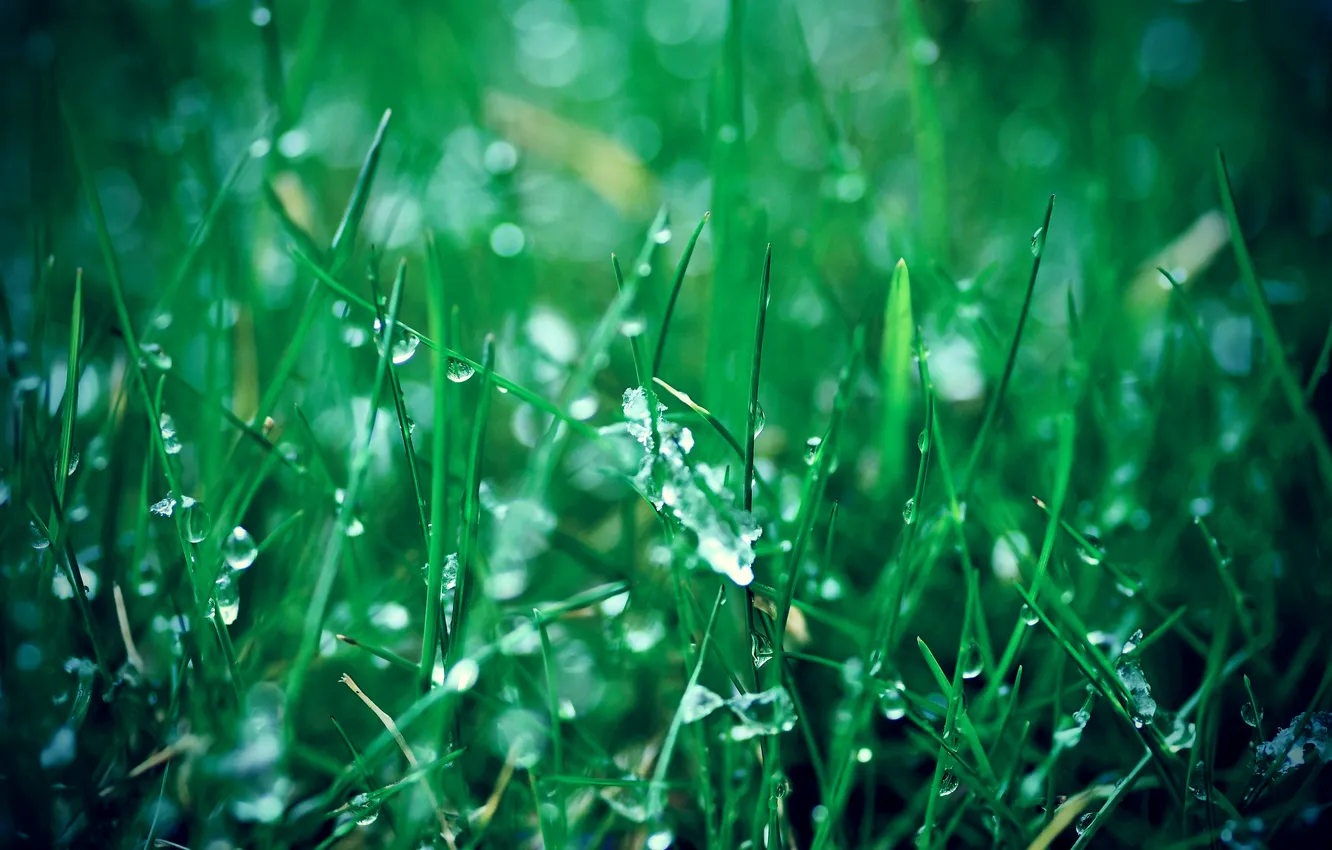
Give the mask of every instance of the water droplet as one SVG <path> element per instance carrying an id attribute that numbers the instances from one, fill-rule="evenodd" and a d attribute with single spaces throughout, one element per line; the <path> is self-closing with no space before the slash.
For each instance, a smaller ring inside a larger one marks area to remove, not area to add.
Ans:
<path id="1" fill-rule="evenodd" d="M 73 452 L 69 458 L 66 473 L 66 477 L 73 475 L 79 466 L 80 458 L 80 454 L 77 452 Z"/>
<path id="2" fill-rule="evenodd" d="M 910 525 L 914 523 L 916 510 L 915 498 L 909 498 L 905 504 L 902 513 L 902 517 L 905 524 Z"/>
<path id="3" fill-rule="evenodd" d="M 722 697 L 711 690 L 699 684 L 693 684 L 687 689 L 681 702 L 681 714 L 682 722 L 686 724 L 696 722 L 705 718 L 722 706 L 725 702 Z"/>
<path id="4" fill-rule="evenodd" d="M 1141 576 L 1129 568 L 1119 567 L 1115 576 L 1116 590 L 1124 596 L 1133 597 L 1143 589 L 1145 583 Z"/>
<path id="5" fill-rule="evenodd" d="M 1099 539 L 1096 535 L 1089 533 L 1084 533 L 1083 536 L 1087 543 L 1091 545 L 1091 549 L 1085 546 L 1079 545 L 1077 549 L 1078 556 L 1086 563 L 1090 565 L 1096 565 L 1100 564 L 1104 557 L 1104 549 Z"/>
<path id="6" fill-rule="evenodd" d="M 192 543 L 201 543 L 209 534 L 211 523 L 211 517 L 202 502 L 191 499 L 189 504 L 182 506 L 186 537 Z"/>
<path id="7" fill-rule="evenodd" d="M 1046 235 L 1044 227 L 1036 229 L 1031 240 L 1031 252 L 1034 257 L 1039 258 L 1042 256 L 1046 240 Z"/>
<path id="8" fill-rule="evenodd" d="M 672 237 L 672 232 L 669 226 L 660 229 L 653 234 L 653 241 L 659 245 L 663 245 L 669 242 Z"/>
<path id="9" fill-rule="evenodd" d="M 231 568 L 237 570 L 244 570 L 250 567 L 256 559 L 257 553 L 257 547 L 251 534 L 242 526 L 236 526 L 227 536 L 222 545 L 223 557 Z"/>
<path id="10" fill-rule="evenodd" d="M 978 646 L 973 640 L 965 647 L 958 662 L 962 665 L 962 675 L 964 679 L 973 679 L 979 676 L 983 669 L 983 660 Z"/>
<path id="11" fill-rule="evenodd" d="M 1176 752 L 1193 747 L 1196 741 L 1196 724 L 1189 722 L 1184 722 L 1177 716 L 1174 720 L 1171 733 L 1166 737 L 1165 741 L 1171 752 Z"/>
<path id="12" fill-rule="evenodd" d="M 923 455 L 929 447 L 929 433 L 928 429 L 923 429 L 918 436 L 917 443 L 916 442 L 918 450 Z"/>
<path id="13" fill-rule="evenodd" d="M 29 521 L 30 537 L 30 543 L 33 549 L 38 551 L 46 549 L 50 546 L 50 539 L 41 530 L 35 521 Z"/>
<path id="14" fill-rule="evenodd" d="M 1263 715 L 1261 711 L 1255 716 L 1253 705 L 1251 702 L 1246 701 L 1241 707 L 1240 713 L 1242 721 L 1248 726 L 1256 728 Z"/>
<path id="15" fill-rule="evenodd" d="M 1132 634 L 1124 644 L 1120 655 L 1127 655 L 1135 651 L 1143 640 L 1144 637 L 1142 629 L 1138 629 Z"/>
<path id="16" fill-rule="evenodd" d="M 141 357 L 141 363 L 163 371 L 168 370 L 172 367 L 172 358 L 162 348 L 158 343 L 145 343 L 140 345 Z"/>
<path id="17" fill-rule="evenodd" d="M 1208 797 L 1208 791 L 1204 776 L 1204 763 L 1199 759 L 1195 764 L 1190 776 L 1188 784 L 1188 790 L 1195 798 L 1201 801 L 1206 801 Z"/>
<path id="18" fill-rule="evenodd" d="M 239 589 L 234 579 L 234 573 L 230 568 L 224 567 L 215 582 L 215 592 L 216 608 L 210 600 L 209 613 L 211 617 L 215 611 L 224 624 L 229 626 L 235 623 L 238 616 L 240 600 L 239 595 Z"/>
<path id="19" fill-rule="evenodd" d="M 166 497 L 153 504 L 150 508 L 150 512 L 155 515 L 160 517 L 167 518 L 173 516 L 175 508 L 178 502 L 174 494 L 169 492 Z"/>
<path id="20" fill-rule="evenodd" d="M 764 430 L 766 423 L 766 418 L 764 410 L 761 404 L 756 404 L 756 408 L 754 422 L 754 437 L 758 437 Z"/>
<path id="21" fill-rule="evenodd" d="M 361 793 L 352 798 L 348 803 L 348 810 L 355 819 L 358 826 L 366 827 L 372 825 L 378 819 L 380 807 L 372 802 L 367 794 Z"/>
<path id="22" fill-rule="evenodd" d="M 365 531 L 365 527 L 361 519 L 353 514 L 348 521 L 344 531 L 347 537 L 355 538 L 363 535 Z"/>
<path id="23" fill-rule="evenodd" d="M 822 437 L 811 437 L 806 441 L 805 462 L 809 465 L 813 465 L 818 458 L 822 441 Z"/>
<path id="24" fill-rule="evenodd" d="M 1096 813 L 1092 812 L 1088 812 L 1081 815 L 1075 823 L 1075 830 L 1078 836 L 1082 836 L 1091 825 L 1095 818 Z"/>
<path id="25" fill-rule="evenodd" d="M 773 657 L 774 651 L 773 645 L 766 632 L 761 628 L 751 633 L 751 645 L 754 668 L 761 668 Z"/>
<path id="26" fill-rule="evenodd" d="M 1035 626 L 1039 621 L 1039 617 L 1035 611 L 1028 605 L 1024 603 L 1020 611 L 1020 616 L 1026 626 Z"/>
<path id="27" fill-rule="evenodd" d="M 463 657 L 449 671 L 445 678 L 444 685 L 445 689 L 457 692 L 464 692 L 469 690 L 479 681 L 480 668 L 478 662 L 471 658 Z"/>
<path id="28" fill-rule="evenodd" d="M 420 340 L 416 335 L 409 333 L 404 333 L 400 338 L 394 341 L 391 351 L 392 363 L 399 365 L 408 362 L 413 356 L 419 346 Z"/>
<path id="29" fill-rule="evenodd" d="M 627 337 L 634 338 L 643 334 L 646 330 L 646 320 L 641 316 L 634 316 L 624 320 L 620 327 L 620 333 Z"/>
<path id="30" fill-rule="evenodd" d="M 516 256 L 525 248 L 526 238 L 524 231 L 516 224 L 509 222 L 505 222 L 495 226 L 490 235 L 490 247 L 498 256 L 508 258 Z"/>
<path id="31" fill-rule="evenodd" d="M 790 731 L 795 726 L 796 720 L 794 702 L 784 687 L 778 686 L 764 691 L 738 696 L 728 701 L 727 705 L 740 721 L 730 732 L 732 740 L 738 741 Z"/>
<path id="32" fill-rule="evenodd" d="M 896 687 L 891 687 L 884 690 L 879 696 L 879 707 L 881 712 L 887 720 L 894 721 L 902 719 L 906 713 L 906 700 L 902 690 Z"/>
<path id="33" fill-rule="evenodd" d="M 952 769 L 948 768 L 941 774 L 939 789 L 939 796 L 944 797 L 949 796 L 958 790 L 960 783 Z"/>
<path id="34" fill-rule="evenodd" d="M 449 380 L 455 383 L 461 383 L 466 381 L 474 375 L 476 370 L 471 364 L 457 358 L 450 357 L 447 364 L 447 376 Z"/>

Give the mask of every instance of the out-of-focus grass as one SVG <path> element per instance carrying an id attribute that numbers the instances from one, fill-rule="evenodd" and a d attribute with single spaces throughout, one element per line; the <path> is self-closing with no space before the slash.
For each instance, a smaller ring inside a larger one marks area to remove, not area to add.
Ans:
<path id="1" fill-rule="evenodd" d="M 229 1 L 8 7 L 0 255 L 6 369 L 0 524 L 0 842 L 14 846 L 801 847 L 1162 845 L 1252 847 L 1313 841 L 1327 802 L 1327 522 L 1331 473 L 1323 415 L 1332 303 L 1324 293 L 1331 216 L 1325 4 L 941 2 L 515 1 L 472 7 Z"/>

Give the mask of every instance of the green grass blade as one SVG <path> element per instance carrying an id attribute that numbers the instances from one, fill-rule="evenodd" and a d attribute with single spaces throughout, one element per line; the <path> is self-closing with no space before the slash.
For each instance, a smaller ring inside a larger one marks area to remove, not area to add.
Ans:
<path id="1" fill-rule="evenodd" d="M 907 424 L 911 411 L 911 361 L 915 334 L 910 277 L 907 264 L 900 259 L 894 268 L 886 301 L 879 367 L 883 389 L 882 398 L 880 442 L 881 469 L 879 478 L 880 492 L 885 497 L 906 474 L 908 448 Z"/>
<path id="2" fill-rule="evenodd" d="M 427 537 L 428 562 L 426 607 L 422 658 L 417 685 L 423 692 L 431 687 L 436 644 L 439 639 L 443 586 L 443 570 L 448 552 L 450 538 L 449 485 L 449 435 L 450 405 L 452 390 L 449 378 L 449 356 L 436 348 L 432 358 L 433 396 L 433 417 L 432 421 L 430 515 Z M 447 335 L 447 313 L 448 297 L 442 273 L 431 276 L 427 286 L 427 306 L 430 329 L 435 336 L 442 339 Z M 448 640 L 447 626 L 442 629 Z"/>
<path id="3" fill-rule="evenodd" d="M 1038 274 L 1046 243 L 1055 200 L 1055 195 L 1050 195 L 1042 226 L 1036 232 L 1032 240 L 1033 262 L 1023 302 L 1009 352 L 999 384 L 990 398 L 981 427 L 973 443 L 971 453 L 960 482 L 960 489 L 964 494 L 968 492 L 977 465 L 983 455 L 990 434 L 993 429 L 1014 369 L 1024 330 L 1031 307 Z"/>
<path id="4" fill-rule="evenodd" d="M 327 540 L 303 626 L 301 640 L 287 684 L 287 698 L 290 705 L 297 705 L 303 690 L 308 667 L 318 648 L 321 628 L 337 575 L 343 560 L 347 529 L 350 525 L 359 500 L 370 458 L 370 444 L 388 372 L 396 323 L 406 276 L 406 266 L 404 261 L 399 267 L 390 297 L 387 318 L 380 341 L 379 364 L 375 376 L 365 428 L 365 441 L 355 447 L 345 496 Z"/>
<path id="5" fill-rule="evenodd" d="M 706 212 L 693 232 L 677 265 L 670 295 L 662 319 L 659 334 L 658 332 L 652 363 L 652 377 L 660 375 L 668 331 L 678 297 L 683 285 L 689 263 L 702 230 L 709 220 L 710 214 Z"/>
<path id="6" fill-rule="evenodd" d="M 915 129 L 915 150 L 922 177 L 920 203 L 924 241 L 934 259 L 947 267 L 950 255 L 949 224 L 947 205 L 947 173 L 945 161 L 944 136 L 934 82 L 930 78 L 929 64 L 911 58 L 909 62 L 911 77 L 910 90 Z M 906 55 L 911 56 L 916 45 L 932 42 L 921 18 L 918 0 L 901 0 L 900 7 Z"/>
<path id="7" fill-rule="evenodd" d="M 489 418 L 494 343 L 493 337 L 487 337 L 484 345 L 480 376 L 479 399 L 474 419 L 468 455 L 464 504 L 463 527 L 460 537 L 460 551 L 453 617 L 450 629 L 453 641 L 453 659 L 464 653 L 467 638 L 466 625 L 473 592 L 470 587 L 477 580 L 480 513 L 480 494 L 481 473 L 485 444 L 485 436 Z"/>
<path id="8" fill-rule="evenodd" d="M 754 445 L 759 426 L 760 406 L 758 397 L 759 391 L 762 353 L 770 290 L 772 251 L 772 247 L 770 243 L 767 248 L 760 287 L 750 384 L 748 425 L 745 444 L 743 489 L 745 511 L 753 510 Z"/>
<path id="9" fill-rule="evenodd" d="M 1232 245 L 1243 284 L 1252 306 L 1268 360 L 1292 414 L 1304 430 L 1313 450 L 1318 471 L 1325 488 L 1332 493 L 1332 453 L 1326 435 L 1305 401 L 1305 393 L 1290 365 L 1276 325 L 1241 230 L 1232 189 L 1223 154 L 1218 148 L 1215 155 L 1215 168 L 1223 208 L 1230 232 Z"/>

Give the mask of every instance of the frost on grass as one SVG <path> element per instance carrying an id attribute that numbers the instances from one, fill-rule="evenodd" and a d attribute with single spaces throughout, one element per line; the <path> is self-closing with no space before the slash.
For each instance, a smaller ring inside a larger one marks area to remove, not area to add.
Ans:
<path id="1" fill-rule="evenodd" d="M 1137 643 L 1141 638 L 1140 631 L 1129 642 L 1124 651 L 1115 662 L 1115 672 L 1129 696 L 1129 710 L 1135 725 L 1139 728 L 1152 724 L 1157 710 L 1157 704 L 1151 693 L 1151 689 L 1137 656 Z"/>
<path id="2" fill-rule="evenodd" d="M 763 532 L 752 514 L 734 505 L 734 494 L 727 490 L 724 470 L 705 464 L 692 464 L 688 456 L 695 443 L 691 431 L 659 416 L 666 408 L 658 402 L 655 433 L 648 395 L 640 386 L 624 390 L 623 409 L 629 432 L 645 450 L 634 483 L 638 490 L 659 510 L 673 518 L 696 537 L 697 543 L 691 558 L 732 579 L 737 585 L 746 586 L 753 582 L 754 545 Z"/>
<path id="3" fill-rule="evenodd" d="M 1273 777 L 1283 777 L 1302 766 L 1317 760 L 1326 761 L 1332 753 L 1332 712 L 1314 712 L 1306 722 L 1300 723 L 1306 717 L 1303 713 L 1292 718 L 1290 725 L 1278 731 L 1273 738 L 1258 745 L 1255 752 L 1254 771 L 1257 776 L 1263 776 L 1275 762 L 1279 762 Z"/>
<path id="4" fill-rule="evenodd" d="M 742 741 L 761 736 L 775 735 L 793 729 L 797 720 L 793 699 L 782 685 L 767 690 L 735 697 L 726 703 L 739 721 L 731 730 L 730 735 L 733 740 Z"/>

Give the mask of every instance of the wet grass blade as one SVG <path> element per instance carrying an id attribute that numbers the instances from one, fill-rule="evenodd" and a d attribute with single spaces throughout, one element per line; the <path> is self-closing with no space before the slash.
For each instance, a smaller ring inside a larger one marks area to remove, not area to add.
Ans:
<path id="1" fill-rule="evenodd" d="M 950 247 L 947 204 L 947 172 L 945 162 L 943 125 L 940 117 L 935 84 L 930 78 L 930 64 L 913 58 L 909 60 L 911 79 L 911 100 L 914 120 L 916 157 L 920 165 L 922 181 L 920 203 L 924 241 L 934 259 L 945 266 L 949 265 Z M 918 0 L 901 0 L 900 9 L 906 53 L 911 56 L 917 45 L 934 45 L 921 18 Z"/>
<path id="2" fill-rule="evenodd" d="M 1219 148 L 1215 155 L 1215 168 L 1223 209 L 1230 232 L 1231 240 L 1242 282 L 1251 304 L 1264 346 L 1266 357 L 1292 414 L 1303 429 L 1314 453 L 1317 469 L 1326 489 L 1332 493 L 1332 453 L 1326 435 L 1305 401 L 1305 393 L 1290 365 L 1275 322 L 1242 233 L 1224 157 Z"/>
<path id="3" fill-rule="evenodd" d="M 639 341 L 640 333 L 628 337 L 630 345 L 635 372 L 635 376 L 639 386 L 644 386 L 645 377 Z M 611 257 L 612 267 L 617 287 L 617 291 L 623 293 L 625 286 L 625 280 L 617 257 L 613 253 Z"/>
<path id="4" fill-rule="evenodd" d="M 1030 311 L 1038 275 L 1046 243 L 1055 200 L 1055 195 L 1050 195 L 1042 226 L 1036 232 L 1032 240 L 1033 261 L 1023 302 L 1009 352 L 999 384 L 990 398 L 982 424 L 973 443 L 970 456 L 962 475 L 959 488 L 964 495 L 968 492 L 977 465 L 984 453 L 989 436 L 993 429 L 1015 366 L 1024 330 Z"/>
<path id="5" fill-rule="evenodd" d="M 405 259 L 399 267 L 390 296 L 387 318 L 380 341 L 379 364 L 375 376 L 365 428 L 365 439 L 359 446 L 355 446 L 344 500 L 338 511 L 326 544 L 302 629 L 302 636 L 287 684 L 288 704 L 297 705 L 302 693 L 309 664 L 318 648 L 321 627 L 336 577 L 343 561 L 347 531 L 353 519 L 355 508 L 359 501 L 370 459 L 370 448 L 379 406 L 387 380 L 388 367 L 391 361 L 394 333 L 406 276 Z"/>
<path id="6" fill-rule="evenodd" d="M 448 375 L 450 358 L 445 352 L 435 349 L 432 356 L 433 404 L 431 447 L 431 485 L 427 531 L 428 562 L 426 608 L 422 655 L 418 679 L 419 690 L 426 691 L 431 685 L 436 649 L 442 622 L 443 572 L 450 540 L 449 503 L 449 442 L 450 398 L 453 391 Z M 430 275 L 427 285 L 427 305 L 429 325 L 433 334 L 442 339 L 447 337 L 447 313 L 448 299 L 443 274 Z M 448 627 L 442 627 L 444 641 L 449 641 Z M 445 659 L 451 654 L 445 649 Z"/>
<path id="7" fill-rule="evenodd" d="M 78 409 L 79 387 L 81 372 L 81 345 L 83 329 L 83 271 L 79 268 L 76 272 L 70 319 L 70 332 L 67 359 L 65 387 L 62 403 L 63 411 L 54 485 L 57 502 L 64 506 L 70 464 L 74 427 Z"/>
<path id="8" fill-rule="evenodd" d="M 691 235 L 675 271 L 672 287 L 666 307 L 664 311 L 652 361 L 652 377 L 660 375 L 668 332 L 675 306 L 682 288 L 687 269 L 698 239 L 711 214 L 705 213 Z"/>
<path id="9" fill-rule="evenodd" d="M 449 629 L 453 642 L 451 661 L 465 652 L 467 618 L 472 597 L 476 594 L 470 589 L 477 579 L 480 513 L 480 488 L 486 429 L 489 417 L 494 351 L 494 339 L 488 336 L 484 344 L 480 375 L 479 399 L 474 419 L 468 454 L 464 503 L 463 526 L 460 537 L 460 550 L 453 619 Z"/>

